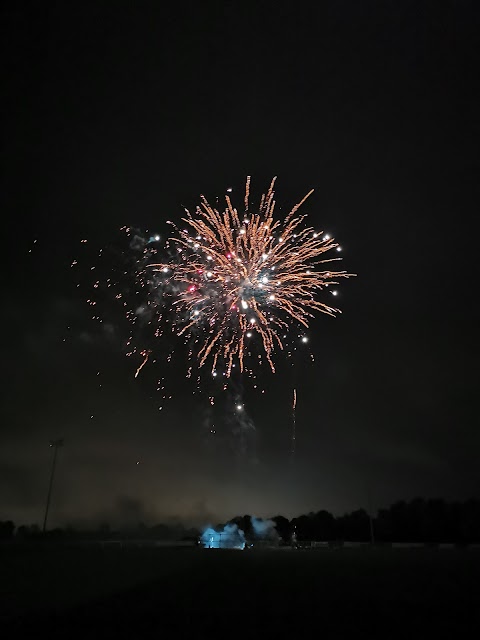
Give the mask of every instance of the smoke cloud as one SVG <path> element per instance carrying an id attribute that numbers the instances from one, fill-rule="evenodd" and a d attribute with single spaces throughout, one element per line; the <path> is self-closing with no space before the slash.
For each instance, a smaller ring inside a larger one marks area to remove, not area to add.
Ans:
<path id="1" fill-rule="evenodd" d="M 276 525 L 274 521 L 270 520 L 265 520 L 251 516 L 251 523 L 252 527 L 255 537 L 262 539 L 266 539 L 273 540 L 278 539 L 279 535 L 276 529 Z"/>

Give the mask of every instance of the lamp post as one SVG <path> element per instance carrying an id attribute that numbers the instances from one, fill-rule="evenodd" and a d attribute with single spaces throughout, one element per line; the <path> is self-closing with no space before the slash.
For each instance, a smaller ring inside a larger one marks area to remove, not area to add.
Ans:
<path id="1" fill-rule="evenodd" d="M 369 522 L 370 539 L 370 543 L 372 546 L 375 544 L 374 523 L 373 524 L 372 506 L 370 488 L 371 487 L 367 487 L 368 512 Z"/>
<path id="2" fill-rule="evenodd" d="M 43 524 L 43 533 L 45 533 L 47 523 L 48 515 L 50 504 L 53 485 L 56 463 L 58 448 L 64 445 L 64 439 L 57 439 L 50 441 L 50 447 L 54 449 L 50 478 L 46 506 L 44 519 Z"/>

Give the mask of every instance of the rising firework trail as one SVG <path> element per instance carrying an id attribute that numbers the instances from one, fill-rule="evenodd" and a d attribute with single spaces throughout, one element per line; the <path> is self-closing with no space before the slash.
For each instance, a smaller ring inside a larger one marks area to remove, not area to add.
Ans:
<path id="1" fill-rule="evenodd" d="M 193 365 L 200 368 L 208 363 L 213 377 L 220 370 L 229 379 L 236 364 L 242 373 L 246 368 L 250 372 L 265 359 L 271 370 L 275 371 L 274 354 L 285 349 L 288 339 L 293 336 L 307 342 L 305 331 L 316 311 L 333 316 L 340 311 L 317 298 L 319 294 L 338 284 L 338 278 L 347 278 L 355 274 L 328 269 L 329 264 L 342 258 L 324 256 L 329 252 L 342 249 L 330 236 L 303 225 L 306 216 L 297 213 L 313 190 L 294 206 L 283 220 L 275 220 L 274 178 L 257 208 L 252 209 L 250 202 L 250 177 L 247 177 L 242 213 L 233 206 L 229 193 L 225 197 L 226 207 L 221 211 L 210 205 L 204 195 L 193 214 L 186 210 L 182 228 L 170 222 L 175 231 L 162 252 L 145 243 L 143 263 L 138 275 L 142 290 L 147 292 L 147 305 L 154 318 L 148 324 L 155 326 L 155 336 L 160 337 L 165 332 L 165 322 L 169 323 L 169 330 L 184 338 Z M 150 350 L 138 349 L 144 359 L 137 371 L 137 375 L 148 360 Z M 246 365 L 247 356 L 251 356 L 255 350 L 254 364 Z"/>
<path id="2" fill-rule="evenodd" d="M 296 449 L 296 412 L 297 396 L 297 392 L 295 388 L 293 390 L 292 414 L 292 438 L 291 449 L 292 459 L 295 455 Z"/>

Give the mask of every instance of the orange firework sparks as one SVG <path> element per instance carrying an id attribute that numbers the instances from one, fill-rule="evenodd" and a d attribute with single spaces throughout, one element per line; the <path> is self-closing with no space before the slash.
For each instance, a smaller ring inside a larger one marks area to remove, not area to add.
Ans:
<path id="1" fill-rule="evenodd" d="M 150 264 L 147 269 L 161 288 L 169 287 L 173 293 L 174 327 L 178 335 L 190 336 L 197 346 L 196 352 L 200 368 L 210 359 L 213 373 L 223 361 L 226 377 L 230 376 L 236 360 L 241 372 L 252 341 L 257 337 L 272 371 L 275 371 L 273 356 L 276 349 L 283 350 L 285 338 L 293 326 L 306 328 L 315 311 L 334 316 L 339 310 L 317 299 L 317 294 L 338 283 L 337 278 L 347 278 L 355 274 L 327 269 L 327 264 L 341 259 L 324 257 L 327 252 L 340 248 L 333 238 L 302 224 L 307 216 L 296 214 L 313 190 L 294 206 L 283 221 L 275 220 L 274 177 L 267 192 L 262 196 L 259 208 L 252 213 L 249 202 L 250 180 L 248 176 L 246 183 L 243 214 L 234 207 L 229 195 L 225 196 L 226 205 L 223 211 L 211 206 L 203 195 L 194 215 L 187 210 L 184 229 L 175 228 L 177 234 L 169 240 L 176 248 L 175 258 Z M 148 355 L 139 370 L 144 366 Z"/>

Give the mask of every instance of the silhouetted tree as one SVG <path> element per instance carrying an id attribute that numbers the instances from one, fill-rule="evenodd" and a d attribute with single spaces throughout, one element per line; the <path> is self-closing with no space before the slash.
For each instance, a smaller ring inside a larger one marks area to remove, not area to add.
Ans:
<path id="1" fill-rule="evenodd" d="M 7 521 L 0 521 L 0 540 L 7 540 L 12 538 L 15 528 L 13 521 L 9 520 Z"/>
<path id="2" fill-rule="evenodd" d="M 283 541 L 288 542 L 291 537 L 291 525 L 288 519 L 282 516 L 276 516 L 271 520 L 275 523 L 277 531 Z"/>
<path id="3" fill-rule="evenodd" d="M 247 538 L 251 538 L 253 535 L 253 530 L 251 516 L 249 515 L 245 515 L 243 516 L 237 516 L 228 522 L 232 524 L 237 524 L 238 528 L 242 530 Z"/>
<path id="4" fill-rule="evenodd" d="M 343 516 L 337 519 L 338 534 L 340 539 L 344 540 L 360 542 L 367 542 L 370 538 L 369 517 L 367 513 L 364 509 L 359 509 Z"/>
<path id="5" fill-rule="evenodd" d="M 336 521 L 332 514 L 325 510 L 321 510 L 313 516 L 313 523 L 315 531 L 315 535 L 314 540 L 322 540 L 324 541 L 335 540 L 337 532 Z"/>
<path id="6" fill-rule="evenodd" d="M 31 525 L 22 525 L 17 528 L 16 532 L 16 536 L 20 539 L 26 539 L 39 538 L 41 535 L 40 528 L 35 523 Z"/>

